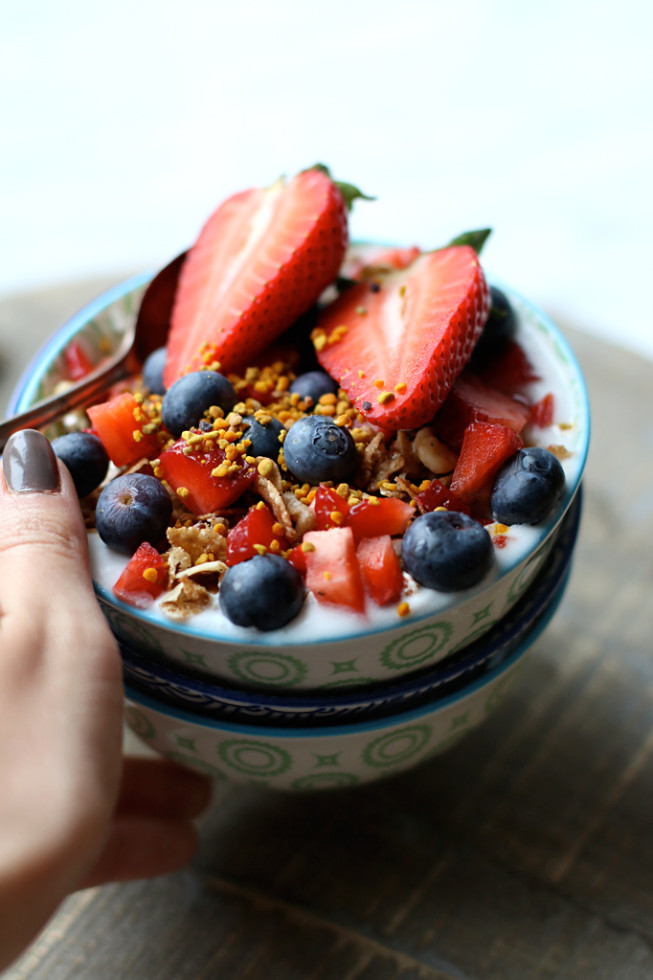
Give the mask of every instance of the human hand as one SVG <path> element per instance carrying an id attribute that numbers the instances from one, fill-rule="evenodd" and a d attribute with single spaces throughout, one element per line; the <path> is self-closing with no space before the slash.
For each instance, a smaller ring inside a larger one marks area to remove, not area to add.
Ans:
<path id="1" fill-rule="evenodd" d="M 122 759 L 123 690 L 119 652 L 93 593 L 88 566 L 86 534 L 71 478 L 40 433 L 25 430 L 12 436 L 5 449 L 0 487 L 0 971 L 31 942 L 66 895 L 80 887 L 165 873 L 181 867 L 191 856 L 197 843 L 192 821 L 208 804 L 211 786 L 206 778 L 156 758 Z"/>

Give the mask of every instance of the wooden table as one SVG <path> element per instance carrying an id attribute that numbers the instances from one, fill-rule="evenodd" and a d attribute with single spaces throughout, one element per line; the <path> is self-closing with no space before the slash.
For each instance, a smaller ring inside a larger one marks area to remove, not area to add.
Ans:
<path id="1" fill-rule="evenodd" d="M 573 330 L 566 331 L 587 375 L 595 418 L 592 450 L 585 483 L 585 513 L 570 588 L 554 621 L 541 640 L 500 710 L 457 747 L 414 772 L 364 788 L 311 796 L 280 795 L 256 788 L 218 788 L 214 805 L 202 825 L 201 846 L 193 865 L 182 873 L 152 881 L 86 891 L 71 897 L 32 949 L 7 975 L 14 980 L 63 980 L 69 978 L 156 980 L 395 980 L 570 978 L 625 980 L 653 975 L 653 365 Z M 50 331 L 107 283 L 97 281 L 0 302 L 1 404 L 30 354 Z"/>

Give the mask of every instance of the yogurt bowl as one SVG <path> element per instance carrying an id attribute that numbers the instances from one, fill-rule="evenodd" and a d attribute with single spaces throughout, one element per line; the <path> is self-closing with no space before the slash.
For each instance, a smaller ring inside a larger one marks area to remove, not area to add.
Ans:
<path id="1" fill-rule="evenodd" d="M 172 707 L 188 710 L 197 716 L 258 725 L 310 726 L 342 724 L 344 720 L 372 719 L 427 702 L 432 704 L 471 683 L 510 658 L 543 619 L 550 619 L 550 608 L 555 608 L 566 588 L 581 516 L 581 495 L 579 491 L 564 520 L 554 546 L 541 570 L 524 595 L 497 625 L 457 654 L 427 670 L 418 672 L 398 681 L 367 686 L 356 691 L 331 690 L 301 695 L 288 694 L 282 691 L 271 693 L 219 685 L 210 679 L 142 655 L 121 644 L 125 682 L 133 689 Z"/>
<path id="2" fill-rule="evenodd" d="M 552 424 L 539 428 L 533 438 L 538 445 L 558 447 L 566 481 L 562 498 L 552 515 L 536 526 L 512 525 L 506 534 L 492 524 L 487 529 L 496 545 L 491 569 L 477 586 L 455 592 L 441 592 L 412 584 L 400 616 L 396 604 L 384 608 L 368 602 L 364 615 L 321 604 L 309 593 L 300 614 L 286 626 L 267 633 L 233 624 L 222 612 L 217 595 L 209 607 L 182 622 L 173 621 L 163 613 L 160 600 L 142 611 L 120 601 L 111 592 L 128 559 L 108 549 L 95 532 L 88 533 L 92 570 L 98 600 L 118 640 L 137 652 L 202 673 L 224 685 L 290 692 L 344 690 L 393 681 L 430 668 L 471 644 L 499 623 L 526 592 L 547 559 L 564 518 L 577 493 L 586 459 L 590 425 L 586 389 L 580 369 L 563 336 L 545 315 L 513 291 L 501 284 L 518 317 L 518 341 L 541 377 L 530 384 L 529 395 L 534 403 L 551 391 L 556 402 Z M 67 353 L 74 344 L 94 363 L 116 347 L 126 323 L 136 315 L 150 277 L 142 276 L 130 280 L 96 300 L 64 325 L 33 361 L 16 389 L 10 411 L 23 411 L 67 381 Z M 52 429 L 48 435 L 58 435 L 62 427 Z"/>

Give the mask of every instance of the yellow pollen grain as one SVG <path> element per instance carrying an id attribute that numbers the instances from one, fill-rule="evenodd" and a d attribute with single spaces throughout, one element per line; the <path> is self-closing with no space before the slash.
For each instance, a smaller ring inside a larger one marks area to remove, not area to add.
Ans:
<path id="1" fill-rule="evenodd" d="M 190 492 L 188 488 L 182 486 L 177 488 L 176 492 L 178 497 L 183 500 L 188 497 Z"/>
<path id="2" fill-rule="evenodd" d="M 349 487 L 347 483 L 340 483 L 335 489 L 337 494 L 343 498 L 347 498 L 349 494 Z"/>
<path id="3" fill-rule="evenodd" d="M 397 608 L 397 612 L 400 617 L 406 617 L 410 612 L 410 605 L 404 601 L 399 604 Z"/>
<path id="4" fill-rule="evenodd" d="M 283 529 L 282 525 L 278 522 L 274 522 L 272 527 L 272 531 L 274 535 L 279 535 L 283 534 Z"/>
<path id="5" fill-rule="evenodd" d="M 495 534 L 499 535 L 507 533 L 509 529 L 507 525 L 499 523 L 495 525 L 494 532 Z"/>
<path id="6" fill-rule="evenodd" d="M 334 510 L 329 515 L 330 519 L 334 524 L 338 525 L 342 525 L 345 519 L 344 515 L 340 511 Z"/>
<path id="7" fill-rule="evenodd" d="M 323 576 L 326 581 L 330 581 L 331 579 L 331 574 L 329 571 L 325 571 L 323 574 Z"/>
<path id="8" fill-rule="evenodd" d="M 321 352 L 325 347 L 327 343 L 327 338 L 325 334 L 319 334 L 313 338 L 313 343 L 316 351 Z"/>
<path id="9" fill-rule="evenodd" d="M 264 555 L 268 552 L 268 548 L 264 545 L 260 544 L 254 544 L 253 547 L 256 552 L 260 555 Z"/>
<path id="10" fill-rule="evenodd" d="M 387 404 L 394 400 L 395 396 L 394 392 L 388 391 L 384 391 L 377 397 L 377 402 L 382 405 Z"/>
<path id="11" fill-rule="evenodd" d="M 383 388 L 385 383 L 383 379 L 375 379 L 373 383 L 375 387 L 380 389 Z"/>
<path id="12" fill-rule="evenodd" d="M 310 542 L 305 541 L 301 543 L 300 548 L 303 553 L 308 553 L 313 552 L 316 550 L 314 545 Z"/>
<path id="13" fill-rule="evenodd" d="M 260 461 L 257 468 L 258 474 L 265 478 L 269 476 L 273 472 L 274 466 L 273 462 L 270 458 L 265 458 Z"/>
<path id="14" fill-rule="evenodd" d="M 281 544 L 278 539 L 274 539 L 270 544 L 269 549 L 271 553 L 279 554 L 281 550 Z"/>
<path id="15" fill-rule="evenodd" d="M 134 430 L 132 436 L 133 434 L 133 440 L 138 443 L 143 440 L 143 432 L 140 430 Z"/>
<path id="16" fill-rule="evenodd" d="M 158 426 L 154 423 L 148 423 L 143 426 L 142 430 L 143 434 L 148 435 L 152 434 L 157 431 Z"/>
<path id="17" fill-rule="evenodd" d="M 436 513 L 437 512 L 445 512 L 449 509 L 447 507 L 443 506 L 439 506 L 435 508 Z"/>
<path id="18" fill-rule="evenodd" d="M 365 373 L 364 371 L 359 369 L 357 373 L 359 378 L 362 379 L 365 377 Z"/>
<path id="19" fill-rule="evenodd" d="M 139 406 L 133 409 L 133 417 L 135 421 L 139 422 L 143 421 L 146 417 L 144 413 Z"/>
<path id="20" fill-rule="evenodd" d="M 215 478 L 222 478 L 227 476 L 229 472 L 229 465 L 223 462 L 218 466 L 214 468 L 211 472 L 211 476 Z"/>
<path id="21" fill-rule="evenodd" d="M 142 576 L 145 580 L 151 583 L 156 583 L 158 579 L 158 573 L 156 569 L 152 567 L 148 567 L 143 571 Z"/>
<path id="22" fill-rule="evenodd" d="M 405 382 L 399 382 L 395 385 L 395 389 L 394 389 L 397 393 L 401 394 L 405 392 L 407 388 L 407 386 Z"/>

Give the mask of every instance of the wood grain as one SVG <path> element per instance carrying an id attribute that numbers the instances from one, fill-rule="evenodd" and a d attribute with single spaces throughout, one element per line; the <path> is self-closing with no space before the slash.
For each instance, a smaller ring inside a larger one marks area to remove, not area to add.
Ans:
<path id="1" fill-rule="evenodd" d="M 201 847 L 190 869 L 163 879 L 95 890 L 72 896 L 30 951 L 7 975 L 12 980 L 65 980 L 69 978 L 187 980 L 441 980 L 455 977 L 488 980 L 634 980 L 653 976 L 653 413 L 653 364 L 567 328 L 588 381 L 595 425 L 585 484 L 585 512 L 570 587 L 560 609 L 497 714 L 447 754 L 406 775 L 368 787 L 302 798 L 219 784 L 213 808 L 201 824 Z M 25 336 L 33 351 L 52 328 L 104 283 L 74 287 L 0 302 L 3 361 L 0 389 L 2 402 L 25 363 Z"/>

